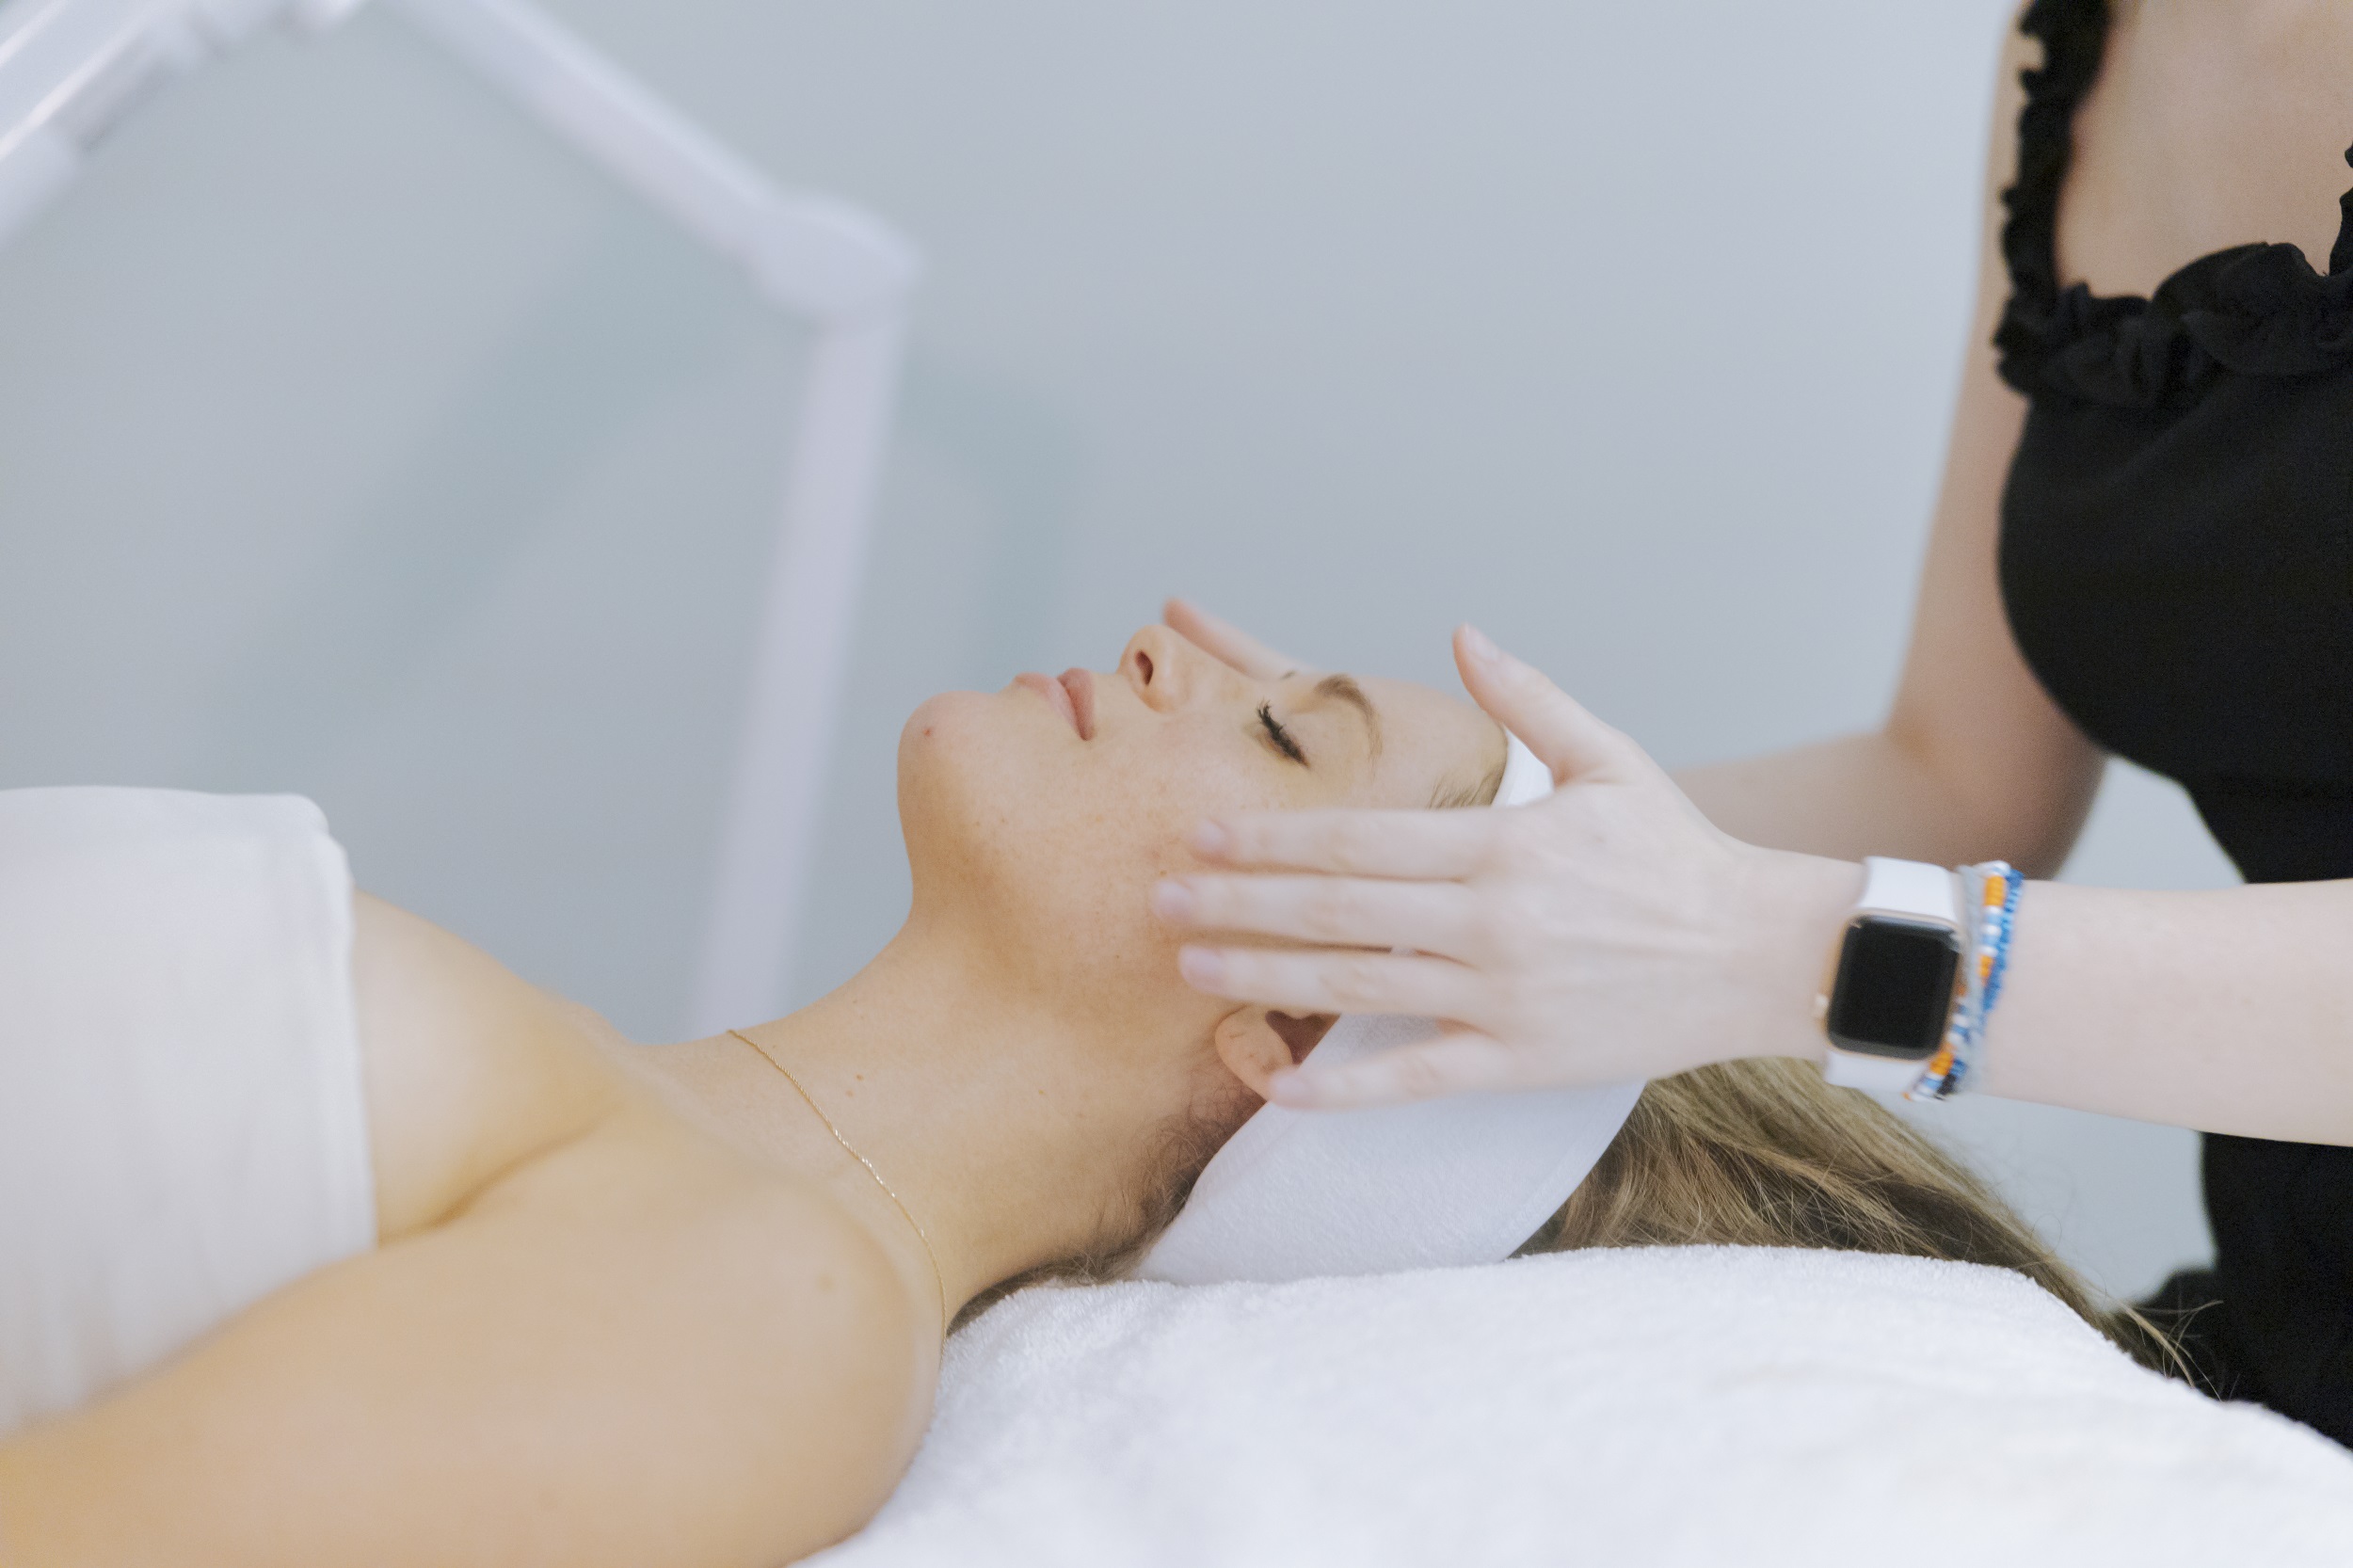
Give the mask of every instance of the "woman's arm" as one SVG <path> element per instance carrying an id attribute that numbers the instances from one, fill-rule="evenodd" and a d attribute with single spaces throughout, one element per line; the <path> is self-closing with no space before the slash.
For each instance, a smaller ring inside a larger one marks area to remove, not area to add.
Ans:
<path id="1" fill-rule="evenodd" d="M 2353 881 L 2154 893 L 2031 883 L 2020 902 L 2006 984 L 1975 1072 L 1974 1086 L 1994 1096 L 2214 1132 L 2316 1144 L 2353 1144 Z M 1820 1061 L 1826 1041 L 1809 1005 L 1824 981 L 1831 953 L 1860 893 L 1861 870 L 1848 863 L 1777 854 L 1757 868 L 1749 937 L 1725 968 L 1747 997 L 1744 1035 L 1717 1056 L 1779 1054 Z"/>
<path id="2" fill-rule="evenodd" d="M 248 1311 L 180 1360 L 88 1411 L 0 1446 L 0 1520 L 8 1568 L 111 1568 L 168 1562 L 193 1568 L 313 1568 L 333 1563 L 644 1568 L 790 1560 L 846 1535 L 887 1496 L 920 1432 L 923 1319 L 875 1243 L 821 1196 L 721 1157 L 648 1115 L 546 1156 L 454 1222 L 309 1277 Z"/>
<path id="3" fill-rule="evenodd" d="M 2025 401 L 1997 377 L 1992 340 L 2009 285 L 1999 246 L 2000 193 L 2015 168 L 2020 69 L 2032 62 L 2036 46 L 2011 30 L 2003 52 L 1987 169 L 1977 297 L 1930 542 L 1918 592 L 1911 647 L 1893 711 L 1881 729 L 1769 756 L 1685 771 L 1676 780 L 1711 821 L 1743 841 L 1852 860 L 1878 854 L 1951 864 L 2006 857 L 2035 875 L 2055 873 L 2076 837 L 2101 776 L 2101 757 L 2045 694 L 2018 653 L 1999 597 L 1995 565 L 2001 492 L 2024 421 Z"/>
<path id="4" fill-rule="evenodd" d="M 1284 1105 L 1335 1109 L 1460 1092 L 1633 1081 L 1749 1055 L 1822 1058 L 1827 1045 L 1814 1004 L 1863 885 L 1853 863 L 1743 844 L 1706 820 L 1633 741 L 1597 722 L 1536 671 L 1465 630 L 1456 643 L 1465 682 L 1481 706 L 1523 738 L 1561 784 L 1550 799 L 1507 810 L 1262 812 L 1202 825 L 1193 848 L 1239 871 L 1304 871 L 1311 875 L 1193 875 L 1161 885 L 1154 903 L 1162 919 L 1201 933 L 1241 932 L 1322 944 L 1306 948 L 1186 947 L 1182 972 L 1200 990 L 1298 1013 L 1396 1013 L 1448 1019 L 1445 1035 L 1355 1063 L 1278 1075 L 1271 1092 Z M 1997 1095 L 2222 1132 L 2303 1142 L 2353 1144 L 2353 881 L 2152 894 L 2035 884 L 2020 904 L 2007 989 L 1981 1052 L 1978 1082 Z"/>

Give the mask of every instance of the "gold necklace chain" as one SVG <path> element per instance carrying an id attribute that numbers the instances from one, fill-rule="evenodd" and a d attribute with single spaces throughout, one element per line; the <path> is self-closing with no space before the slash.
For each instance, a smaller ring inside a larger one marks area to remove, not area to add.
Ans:
<path id="1" fill-rule="evenodd" d="M 742 1032 L 730 1029 L 727 1032 L 744 1044 L 783 1077 L 823 1124 L 838 1144 L 860 1164 L 910 1225 L 919 1239 L 934 1274 L 939 1301 L 942 1332 L 945 1336 L 949 1319 L 942 1273 L 936 1252 L 925 1230 L 871 1160 L 855 1149 L 790 1071 L 763 1048 Z"/>

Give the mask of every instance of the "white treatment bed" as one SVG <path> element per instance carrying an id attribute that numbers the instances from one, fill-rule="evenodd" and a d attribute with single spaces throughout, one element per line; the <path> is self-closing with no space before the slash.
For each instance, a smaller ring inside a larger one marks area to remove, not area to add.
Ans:
<path id="1" fill-rule="evenodd" d="M 2138 1368 L 2021 1275 L 1972 1266 L 1844 1254 L 1704 1248 L 1575 1254 L 1474 1269 L 1275 1286 L 1037 1288 L 1001 1303 L 952 1341 L 933 1429 L 906 1480 L 866 1531 L 811 1561 L 824 1568 L 1279 1565 L 1523 1565 L 1982 1568 L 2353 1564 L 2353 1453 L 2254 1406 L 2217 1404 Z"/>

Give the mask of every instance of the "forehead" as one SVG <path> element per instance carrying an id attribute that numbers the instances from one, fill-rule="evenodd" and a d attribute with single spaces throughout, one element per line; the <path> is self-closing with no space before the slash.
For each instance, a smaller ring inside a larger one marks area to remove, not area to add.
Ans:
<path id="1" fill-rule="evenodd" d="M 1501 727 L 1467 700 L 1413 681 L 1364 677 L 1358 682 L 1379 715 L 1380 752 L 1352 792 L 1380 806 L 1421 806 L 1440 793 L 1466 791 L 1502 764 L 1505 744 Z"/>

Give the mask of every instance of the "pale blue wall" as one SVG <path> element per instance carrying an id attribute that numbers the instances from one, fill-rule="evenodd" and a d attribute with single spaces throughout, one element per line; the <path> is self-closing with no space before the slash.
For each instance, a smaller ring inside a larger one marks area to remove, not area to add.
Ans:
<path id="1" fill-rule="evenodd" d="M 1963 328 L 1991 57 L 2004 0 L 1599 3 L 1590 0 L 559 0 L 554 8 L 791 181 L 840 190 L 903 225 L 932 260 L 835 776 L 803 991 L 839 980 L 889 934 L 905 897 L 890 797 L 891 746 L 904 712 L 932 690 L 1112 658 L 1165 591 L 1187 590 L 1329 662 L 1443 680 L 1445 627 L 1476 616 L 1676 764 L 1865 724 L 1891 689 Z M 0 262 L 0 784 L 99 780 L 305 791 L 327 805 L 366 881 L 651 1037 L 677 1022 L 797 344 L 738 284 L 379 15 L 315 47 L 272 41 L 175 92 L 125 132 L 67 207 Z M 2200 1246 L 2185 1135 L 1979 1105 L 1953 1120 L 2098 1273 L 2136 1287 Z M 2137 779 L 2104 813 L 2087 856 L 2106 879 L 2186 885 L 2219 874 L 2175 796 Z"/>

